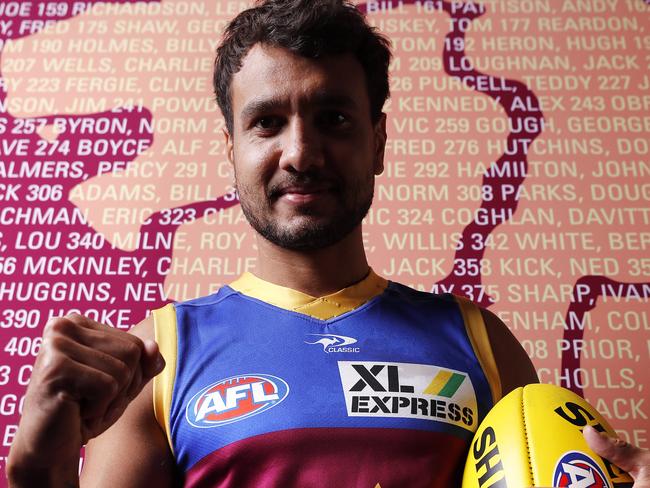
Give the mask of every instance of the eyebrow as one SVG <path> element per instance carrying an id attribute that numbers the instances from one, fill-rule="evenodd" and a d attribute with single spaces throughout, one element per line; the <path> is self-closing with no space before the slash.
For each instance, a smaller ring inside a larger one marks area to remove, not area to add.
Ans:
<path id="1" fill-rule="evenodd" d="M 304 104 L 311 104 L 315 106 L 328 106 L 333 107 L 355 109 L 359 107 L 358 103 L 351 97 L 347 95 L 328 92 L 318 92 L 307 99 L 300 102 Z M 258 98 L 251 101 L 243 108 L 241 115 L 243 120 L 247 120 L 259 113 L 265 113 L 277 110 L 286 105 L 286 99 L 279 97 L 272 97 L 270 98 Z"/>

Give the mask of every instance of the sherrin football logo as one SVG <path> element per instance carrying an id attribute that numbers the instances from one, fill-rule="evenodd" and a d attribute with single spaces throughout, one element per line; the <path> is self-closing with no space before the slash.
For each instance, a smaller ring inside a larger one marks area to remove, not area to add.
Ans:
<path id="1" fill-rule="evenodd" d="M 558 461 L 554 470 L 553 483 L 553 487 L 580 488 L 611 488 L 606 476 L 595 461 L 590 457 L 584 453 L 577 451 L 568 451 Z"/>
<path id="2" fill-rule="evenodd" d="M 221 380 L 206 387 L 193 396 L 186 408 L 186 419 L 191 425 L 201 428 L 215 427 L 240 421 L 268 410 L 276 406 L 286 398 L 289 392 L 289 386 L 282 378 L 265 374 L 248 374 L 235 376 Z"/>

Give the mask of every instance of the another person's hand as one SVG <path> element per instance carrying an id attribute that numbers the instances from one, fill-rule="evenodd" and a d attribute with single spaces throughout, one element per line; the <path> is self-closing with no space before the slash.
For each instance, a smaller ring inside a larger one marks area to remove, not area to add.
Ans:
<path id="1" fill-rule="evenodd" d="M 634 480 L 633 488 L 650 488 L 650 451 L 641 449 L 628 443 L 621 439 L 607 436 L 606 433 L 602 435 L 591 426 L 585 426 L 583 433 L 585 438 L 590 447 L 599 455 L 630 474 Z"/>
<path id="2" fill-rule="evenodd" d="M 87 441 L 108 429 L 120 416 L 149 380 L 163 369 L 164 361 L 155 342 L 142 340 L 133 335 L 96 322 L 77 314 L 51 319 L 45 327 L 42 347 L 35 363 L 25 400 L 22 417 L 9 457 L 9 464 L 22 471 L 28 467 L 47 470 L 63 463 L 70 466 L 79 459 L 79 450 Z"/>

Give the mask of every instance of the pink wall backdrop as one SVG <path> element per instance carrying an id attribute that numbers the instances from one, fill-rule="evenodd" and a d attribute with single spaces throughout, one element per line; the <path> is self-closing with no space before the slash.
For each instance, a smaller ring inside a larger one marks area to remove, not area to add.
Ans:
<path id="1" fill-rule="evenodd" d="M 390 117 L 386 172 L 377 180 L 375 202 L 364 226 L 367 252 L 376 272 L 419 289 L 460 293 L 491 309 L 507 323 L 532 358 L 543 382 L 560 384 L 582 394 L 609 418 L 621 436 L 643 447 L 650 447 L 650 252 L 650 6 L 643 0 L 495 0 L 474 2 L 390 0 L 358 3 L 372 23 L 392 39 L 395 55 L 391 69 L 392 97 L 384 109 Z M 241 213 L 225 153 L 223 124 L 210 87 L 213 54 L 225 23 L 251 2 L 231 0 L 165 0 L 158 2 L 44 1 L 0 1 L 0 471 L 12 443 L 43 325 L 52 316 L 78 311 L 124 331 L 164 303 L 208 294 L 255 266 L 254 238 Z"/>

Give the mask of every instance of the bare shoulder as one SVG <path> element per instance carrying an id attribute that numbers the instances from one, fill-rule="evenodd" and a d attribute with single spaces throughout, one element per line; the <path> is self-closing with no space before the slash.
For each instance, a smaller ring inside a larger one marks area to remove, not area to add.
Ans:
<path id="1" fill-rule="evenodd" d="M 539 382 L 534 366 L 519 342 L 506 325 L 493 313 L 485 309 L 481 309 L 488 336 L 499 373 L 502 389 L 502 394 L 505 395 L 517 387 Z"/>
<path id="2" fill-rule="evenodd" d="M 177 486 L 174 460 L 165 434 L 158 424 L 153 411 L 153 381 L 150 381 L 129 405 L 122 416 L 116 423 L 86 446 L 86 457 L 81 477 L 81 486 L 104 487 L 147 487 L 154 486 L 163 488 Z M 132 328 L 129 332 L 143 340 L 154 340 L 154 319 L 150 316 Z"/>

